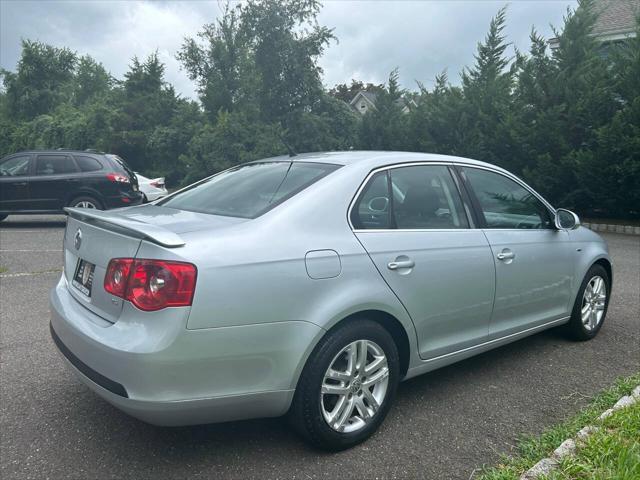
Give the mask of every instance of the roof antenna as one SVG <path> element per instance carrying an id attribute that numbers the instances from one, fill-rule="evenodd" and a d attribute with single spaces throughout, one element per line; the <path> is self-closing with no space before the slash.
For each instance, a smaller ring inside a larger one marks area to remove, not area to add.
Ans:
<path id="1" fill-rule="evenodd" d="M 281 141 L 287 149 L 290 158 L 291 157 L 297 156 L 297 154 L 290 145 L 289 145 L 281 134 L 278 134 L 278 136 Z"/>

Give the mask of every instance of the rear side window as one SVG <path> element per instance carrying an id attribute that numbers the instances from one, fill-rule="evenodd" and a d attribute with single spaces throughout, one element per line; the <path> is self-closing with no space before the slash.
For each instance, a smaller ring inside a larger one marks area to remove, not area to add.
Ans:
<path id="1" fill-rule="evenodd" d="M 470 228 L 459 193 L 447 166 L 429 165 L 418 165 L 395 168 L 376 173 L 371 179 L 356 202 L 351 212 L 352 226 L 357 229 L 402 229 L 417 230 Z"/>
<path id="2" fill-rule="evenodd" d="M 375 174 L 366 186 L 351 213 L 351 219 L 353 226 L 357 229 L 386 229 L 391 228 L 389 184 L 386 170 Z"/>
<path id="3" fill-rule="evenodd" d="M 338 168 L 338 165 L 296 162 L 259 162 L 240 166 L 217 175 L 159 203 L 164 206 L 177 209 L 217 215 L 247 218 L 256 218 L 319 180 Z"/>
<path id="4" fill-rule="evenodd" d="M 23 156 L 16 156 L 9 159 L 5 161 L 0 164 L 0 176 L 23 176 L 28 174 L 29 170 L 30 156 L 25 155 Z"/>
<path id="5" fill-rule="evenodd" d="M 73 173 L 77 172 L 76 166 L 70 156 L 63 155 L 38 155 L 36 162 L 36 175 L 51 175 Z"/>
<path id="6" fill-rule="evenodd" d="M 89 172 L 98 171 L 102 169 L 102 165 L 97 159 L 87 156 L 75 156 L 76 163 L 82 172 Z"/>

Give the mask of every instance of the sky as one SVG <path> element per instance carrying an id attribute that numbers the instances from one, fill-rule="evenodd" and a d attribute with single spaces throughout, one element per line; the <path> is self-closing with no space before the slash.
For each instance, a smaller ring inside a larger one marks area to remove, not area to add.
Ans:
<path id="1" fill-rule="evenodd" d="M 401 83 L 407 88 L 416 89 L 416 80 L 431 88 L 435 75 L 446 69 L 452 82 L 457 84 L 462 67 L 472 65 L 477 43 L 485 37 L 491 19 L 502 6 L 507 5 L 507 40 L 512 43 L 509 54 L 513 56 L 513 47 L 527 51 L 529 46 L 529 36 L 532 27 L 548 39 L 553 36 L 551 25 L 560 28 L 568 7 L 575 8 L 576 0 L 518 0 L 509 2 L 489 0 L 390 1 L 378 0 L 327 0 L 319 16 L 320 24 L 332 28 L 338 40 L 330 45 L 319 62 L 324 71 L 323 82 L 328 87 L 356 78 L 365 82 L 383 83 L 394 68 L 399 68 Z M 101 63 L 117 78 L 122 78 L 133 56 L 143 58 L 157 50 L 160 58 L 166 65 L 166 78 L 182 96 L 196 98 L 195 85 L 188 78 L 175 57 L 185 37 L 194 37 L 204 24 L 213 22 L 220 13 L 222 4 L 217 1 L 193 0 L 172 1 L 100 0 L 68 1 L 46 0 L 0 0 L 0 67 L 14 71 L 19 58 L 21 39 L 38 40 L 59 47 L 66 46 L 82 55 L 88 54 Z"/>

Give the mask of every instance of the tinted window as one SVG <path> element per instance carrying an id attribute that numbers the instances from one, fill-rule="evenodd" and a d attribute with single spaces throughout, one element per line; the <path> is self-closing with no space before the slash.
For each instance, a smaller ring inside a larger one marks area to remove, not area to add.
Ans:
<path id="1" fill-rule="evenodd" d="M 5 176 L 22 176 L 28 174 L 29 168 L 30 156 L 17 156 L 9 159 L 0 164 L 0 175 Z"/>
<path id="2" fill-rule="evenodd" d="M 63 155 L 38 155 L 36 163 L 36 175 L 50 175 L 59 174 L 74 173 L 77 171 L 75 165 L 70 157 Z"/>
<path id="3" fill-rule="evenodd" d="M 540 200 L 528 190 L 512 180 L 500 174 L 490 171 L 472 168 L 464 168 L 463 170 L 475 193 L 485 218 L 488 228 L 527 229 L 553 228 L 550 212 Z"/>
<path id="4" fill-rule="evenodd" d="M 101 170 L 102 166 L 100 162 L 96 159 L 91 157 L 85 156 L 75 156 L 75 160 L 81 171 L 86 172 L 91 172 Z"/>
<path id="5" fill-rule="evenodd" d="M 460 196 L 449 170 L 446 166 L 409 166 L 390 170 L 393 195 L 393 208 L 396 227 L 400 229 L 453 229 L 469 227 Z"/>
<path id="6" fill-rule="evenodd" d="M 389 228 L 408 229 L 447 229 L 468 228 L 469 226 L 457 188 L 447 166 L 409 166 L 376 173 L 371 179 L 356 202 L 351 214 L 352 224 L 357 229 L 385 229 Z M 389 176 L 393 196 L 389 195 Z"/>
<path id="7" fill-rule="evenodd" d="M 387 172 L 383 171 L 375 174 L 370 180 L 358 199 L 351 212 L 351 220 L 355 229 L 384 229 L 391 228 L 390 219 L 390 207 Z"/>
<path id="8" fill-rule="evenodd" d="M 254 218 L 264 213 L 340 167 L 336 165 L 314 163 L 290 162 L 262 162 L 240 166 L 217 175 L 202 183 L 196 185 L 160 203 L 165 206 L 178 209 L 218 215 L 248 218 Z"/>

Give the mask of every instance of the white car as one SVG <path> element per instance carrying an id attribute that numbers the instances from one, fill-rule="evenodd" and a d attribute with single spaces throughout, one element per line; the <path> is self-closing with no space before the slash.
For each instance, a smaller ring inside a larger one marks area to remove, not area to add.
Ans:
<path id="1" fill-rule="evenodd" d="M 144 194 L 144 202 L 151 202 L 169 194 L 165 186 L 165 178 L 163 177 L 152 179 L 147 178 L 136 172 L 140 191 Z"/>

